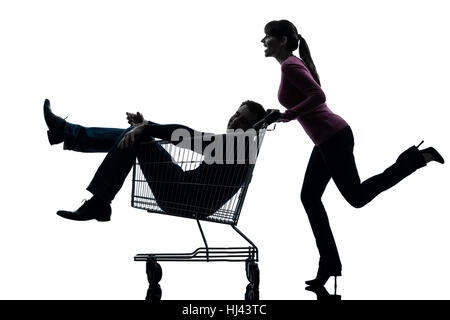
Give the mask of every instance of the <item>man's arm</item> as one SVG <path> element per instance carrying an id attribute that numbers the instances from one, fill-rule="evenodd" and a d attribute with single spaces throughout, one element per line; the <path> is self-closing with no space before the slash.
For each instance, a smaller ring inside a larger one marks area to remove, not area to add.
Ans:
<path id="1" fill-rule="evenodd" d="M 126 112 L 128 123 L 132 126 L 138 126 L 144 124 L 157 124 L 153 122 L 148 120 L 145 120 L 143 114 L 139 112 L 135 113 L 132 113 Z"/>
<path id="2" fill-rule="evenodd" d="M 121 149 L 131 148 L 134 144 L 141 141 L 146 136 L 148 136 L 170 142 L 180 147 L 189 149 L 198 153 L 202 153 L 207 146 L 214 141 L 215 135 L 194 130 L 186 126 L 178 124 L 167 124 L 163 125 L 150 122 L 142 122 L 142 123 L 126 133 L 124 137 L 120 142 L 118 146 Z"/>
<path id="3" fill-rule="evenodd" d="M 145 127 L 144 133 L 149 136 L 163 140 L 177 142 L 177 136 L 180 136 L 176 132 L 182 133 L 186 136 L 194 137 L 195 136 L 202 136 L 203 133 L 194 130 L 186 126 L 178 124 L 167 124 L 163 125 L 150 122 L 144 125 Z"/>
<path id="4" fill-rule="evenodd" d="M 206 148 L 213 143 L 217 143 L 217 139 L 221 139 L 224 141 L 224 134 L 215 135 L 215 134 L 198 131 L 186 126 L 178 124 L 168 124 L 164 125 L 156 124 L 147 124 L 145 134 L 149 136 L 171 142 L 173 144 L 179 147 L 189 149 L 195 152 L 203 154 Z"/>

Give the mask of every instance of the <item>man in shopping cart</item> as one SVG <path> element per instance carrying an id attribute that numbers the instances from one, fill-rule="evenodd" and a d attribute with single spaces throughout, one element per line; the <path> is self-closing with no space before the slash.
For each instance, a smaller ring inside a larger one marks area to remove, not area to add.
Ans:
<path id="1" fill-rule="evenodd" d="M 44 105 L 44 116 L 48 129 L 48 138 L 51 145 L 64 143 L 64 149 L 81 152 L 103 152 L 107 154 L 87 189 L 94 195 L 75 211 L 58 211 L 57 214 L 63 218 L 80 221 L 92 220 L 103 221 L 109 221 L 111 214 L 111 202 L 120 189 L 137 158 L 140 163 L 149 163 L 153 160 L 153 166 L 141 166 L 143 173 L 159 203 L 168 203 L 173 192 L 160 184 L 153 183 L 155 174 L 160 176 L 163 171 L 166 179 L 171 179 L 175 182 L 196 181 L 209 182 L 201 184 L 203 189 L 196 183 L 198 187 L 185 189 L 185 197 L 190 206 L 198 205 L 191 192 L 215 194 L 220 190 L 221 197 L 210 197 L 209 203 L 216 201 L 208 210 L 203 210 L 202 214 L 210 214 L 234 195 L 243 181 L 236 179 L 233 189 L 226 185 L 229 181 L 220 180 L 220 177 L 229 176 L 229 172 L 243 172 L 248 165 L 248 161 L 242 163 L 236 157 L 238 144 L 231 144 L 233 148 L 231 152 L 234 161 L 229 162 L 230 149 L 226 150 L 227 142 L 219 144 L 224 146 L 223 152 L 217 147 L 210 156 L 205 158 L 196 170 L 185 171 L 175 164 L 169 153 L 159 144 L 153 143 L 155 138 L 173 142 L 190 149 L 195 152 L 203 153 L 221 138 L 228 138 L 233 135 L 235 131 L 246 132 L 250 131 L 254 124 L 266 117 L 266 111 L 261 105 L 253 101 L 246 101 L 242 103 L 237 111 L 229 120 L 227 134 L 219 135 L 213 135 L 196 131 L 186 126 L 174 124 L 162 125 L 146 120 L 139 112 L 135 114 L 127 113 L 128 123 L 132 126 L 127 129 L 88 127 L 70 123 L 52 113 L 49 100 L 46 99 Z M 212 158 L 218 163 L 204 163 Z M 195 143 L 200 138 L 201 144 Z M 181 210 L 178 206 L 175 210 Z"/>

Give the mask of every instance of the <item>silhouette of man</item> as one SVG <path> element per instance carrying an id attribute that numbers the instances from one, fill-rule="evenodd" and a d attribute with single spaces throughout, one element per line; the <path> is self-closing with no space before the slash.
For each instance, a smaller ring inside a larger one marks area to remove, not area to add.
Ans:
<path id="1" fill-rule="evenodd" d="M 196 131 L 184 125 L 174 124 L 161 125 L 144 119 L 141 113 L 127 113 L 128 123 L 132 125 L 127 129 L 88 127 L 70 123 L 52 113 L 50 106 L 50 101 L 46 99 L 44 105 L 44 116 L 48 129 L 47 133 L 51 146 L 64 142 L 64 149 L 81 152 L 106 152 L 107 154 L 87 189 L 94 195 L 75 211 L 58 211 L 57 214 L 63 218 L 80 221 L 95 219 L 99 221 L 109 221 L 111 214 L 111 202 L 120 189 L 137 158 L 141 165 L 140 167 L 150 186 L 159 206 L 165 211 L 185 215 L 201 214 L 206 215 L 212 214 L 234 195 L 243 183 L 249 164 L 245 162 L 233 161 L 227 164 L 225 159 L 216 163 L 208 163 L 204 161 L 194 170 L 185 171 L 173 161 L 172 157 L 159 143 L 150 143 L 156 139 L 171 141 L 175 131 L 187 132 L 192 137 L 202 137 L 201 150 L 193 144 L 188 148 L 201 153 L 219 138 L 229 138 L 230 134 L 214 135 Z M 242 103 L 237 111 L 228 121 L 227 130 L 240 130 L 246 131 L 266 115 L 264 108 L 258 103 L 249 100 Z M 177 202 L 174 201 L 174 194 L 170 184 L 153 183 L 159 181 L 166 180 L 177 186 Z M 234 160 L 236 160 L 236 149 L 232 150 Z M 225 157 L 230 150 L 223 152 Z M 194 197 L 201 193 L 203 197 Z M 228 180 L 233 176 L 233 181 Z"/>

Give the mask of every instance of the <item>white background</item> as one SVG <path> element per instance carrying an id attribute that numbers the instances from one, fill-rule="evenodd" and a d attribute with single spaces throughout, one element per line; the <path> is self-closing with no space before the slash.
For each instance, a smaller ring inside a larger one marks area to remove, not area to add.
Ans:
<path id="1" fill-rule="evenodd" d="M 79 223 L 62 219 L 55 214 L 58 209 L 74 210 L 90 195 L 85 189 L 105 155 L 63 151 L 61 145 L 49 147 L 41 107 L 45 98 L 51 99 L 53 111 L 72 122 L 90 126 L 127 127 L 125 111 L 141 111 L 147 119 L 162 123 L 182 123 L 198 130 L 223 133 L 229 117 L 244 99 L 253 99 L 270 108 L 282 108 L 276 100 L 281 68 L 273 58 L 265 58 L 261 41 L 265 23 L 274 19 L 288 19 L 295 23 L 310 47 L 330 108 L 347 120 L 355 134 L 355 155 L 361 178 L 365 179 L 382 171 L 396 159 L 400 152 L 424 139 L 424 147 L 433 145 L 449 160 L 448 128 L 449 22 L 446 1 L 112 1 L 14 1 L 0 2 L 0 103 L 2 112 L 0 242 L 0 299 L 143 299 L 147 288 L 144 263 L 133 262 L 136 253 L 190 251 L 202 245 L 195 221 L 147 213 L 130 207 L 130 175 L 113 203 L 112 221 L 108 223 L 89 222 Z M 355 209 L 345 202 L 332 181 L 323 198 L 343 262 L 343 277 L 339 279 L 339 292 L 344 299 L 449 299 L 449 274 L 450 213 L 448 204 L 449 174 L 448 164 L 431 163 L 361 209 Z M 314 294 L 304 291 L 304 281 L 315 276 L 318 256 L 311 230 L 299 197 L 303 176 L 313 145 L 298 123 L 281 124 L 266 136 L 238 225 L 260 248 L 261 299 L 315 299 Z M 243 263 L 163 263 L 163 299 L 242 299 L 247 283 Z M 206 223 L 205 230 L 211 246 L 243 244 L 228 226 Z"/>

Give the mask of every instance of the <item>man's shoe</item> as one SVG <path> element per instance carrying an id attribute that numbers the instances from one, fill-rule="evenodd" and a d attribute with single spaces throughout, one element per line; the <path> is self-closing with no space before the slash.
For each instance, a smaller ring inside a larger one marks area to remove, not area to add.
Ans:
<path id="1" fill-rule="evenodd" d="M 47 98 L 44 103 L 43 112 L 44 110 L 44 118 L 46 123 L 49 130 L 47 132 L 48 138 L 51 145 L 58 144 L 64 141 L 64 128 L 66 121 L 60 117 L 55 115 L 51 110 L 50 106 L 50 102 Z"/>
<path id="2" fill-rule="evenodd" d="M 110 221 L 111 212 L 111 208 L 110 204 L 97 198 L 93 197 L 91 199 L 86 201 L 80 208 L 73 212 L 69 211 L 58 211 L 57 214 L 62 217 L 67 219 L 79 221 L 85 221 L 95 219 L 102 222 Z"/>

